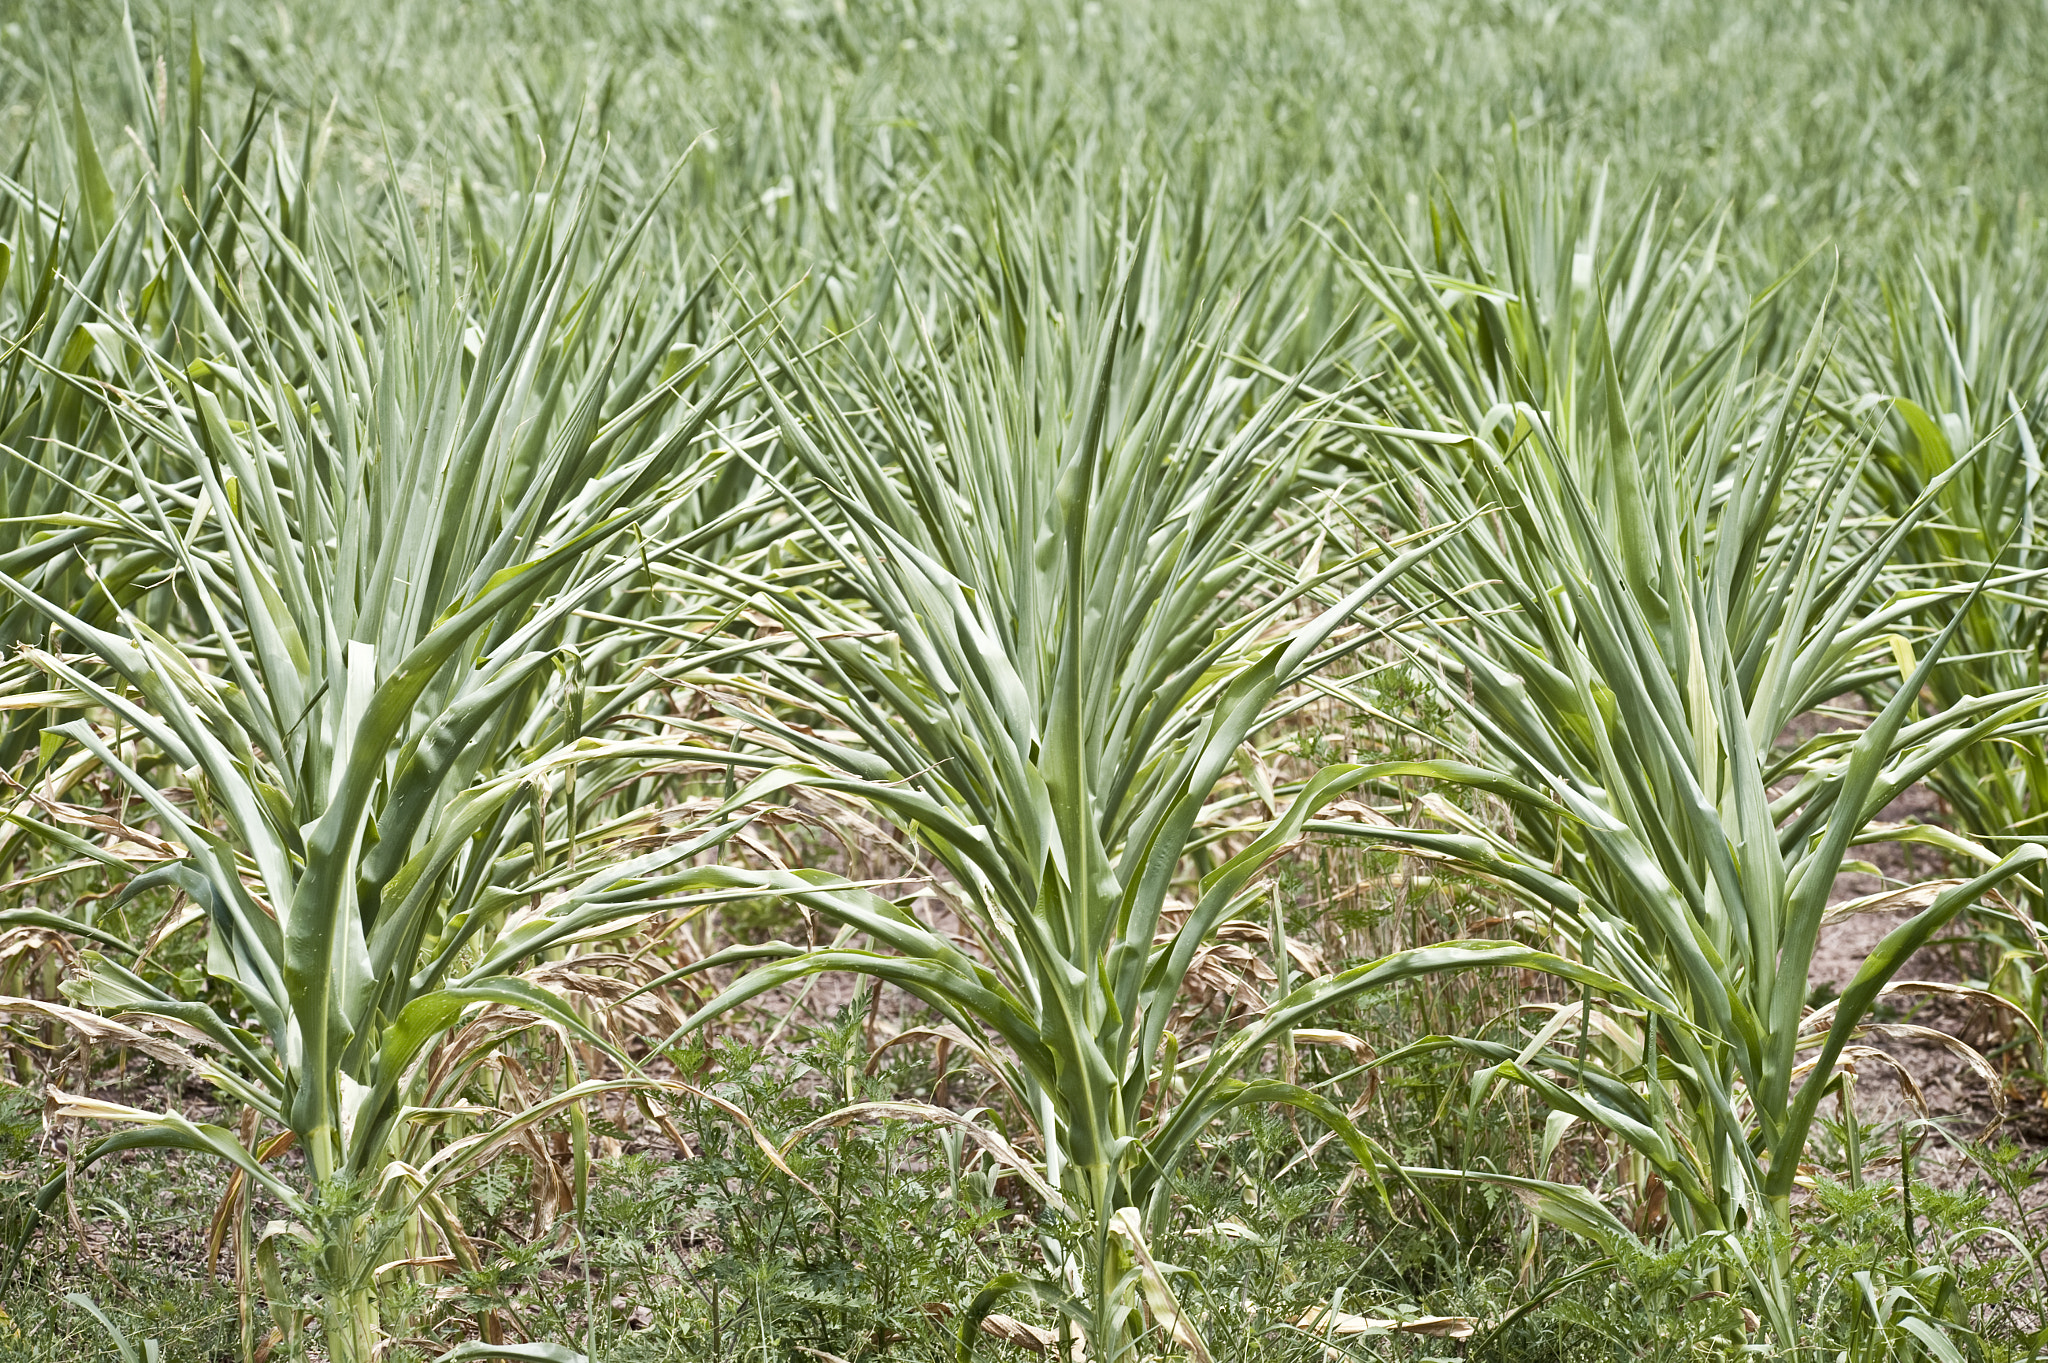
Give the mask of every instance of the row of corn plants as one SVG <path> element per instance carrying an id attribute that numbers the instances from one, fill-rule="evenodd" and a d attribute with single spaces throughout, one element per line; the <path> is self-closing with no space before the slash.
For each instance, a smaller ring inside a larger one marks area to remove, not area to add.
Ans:
<path id="1" fill-rule="evenodd" d="M 1740 1295 L 1782 1349 L 1809 1347 L 1794 1207 L 1815 1136 L 1917 951 L 1968 924 L 1985 996 L 2016 1020 L 2011 1063 L 2039 1062 L 2042 758 L 2038 430 L 2047 319 L 1958 260 L 1898 274 L 1867 304 L 1798 274 L 1754 288 L 1718 217 L 1680 221 L 1653 196 L 1617 209 L 1600 181 L 1517 170 L 1485 214 L 1440 203 L 1418 231 L 1233 203 L 1229 174 L 1190 186 L 1033 154 L 1053 138 L 1016 107 L 885 181 L 823 144 L 785 216 L 705 250 L 699 148 L 654 172 L 593 145 L 520 170 L 524 187 L 423 206 L 398 172 L 379 198 L 330 186 L 318 124 L 213 116 L 201 50 L 150 77 L 131 35 L 120 77 L 144 119 L 119 160 L 103 157 L 81 105 L 61 135 L 69 194 L 48 197 L 22 166 L 0 184 L 0 449 L 7 853 L 21 872 L 0 928 L 64 937 L 67 969 L 0 998 L 13 1021 L 189 1073 L 240 1126 L 93 1095 L 89 1062 L 47 1089 L 51 1121 L 108 1126 L 34 1197 L 44 1219 L 104 1158 L 144 1149 L 222 1160 L 284 1216 L 243 1246 L 287 1346 L 368 1363 L 406 1333 L 386 1308 L 390 1277 L 483 1262 L 450 1190 L 549 1121 L 569 1124 L 569 1211 L 583 1206 L 595 1105 L 627 1099 L 650 1126 L 708 1094 L 679 1056 L 834 973 L 861 976 L 925 1010 L 914 1041 L 972 1058 L 1002 1114 L 907 1101 L 855 1103 L 813 1125 L 907 1120 L 965 1133 L 1041 1209 L 1038 1269 L 971 1285 L 956 1310 L 963 1357 L 1010 1299 L 1034 1300 L 1060 1353 L 1103 1360 L 1211 1353 L 1185 1274 L 1159 1259 L 1178 1173 L 1234 1111 L 1279 1106 L 1323 1127 L 1388 1209 L 1482 1183 L 1612 1256 L 1699 1246 L 1703 1289 Z M 1378 1071 L 1448 1054 L 1543 1114 L 1545 1155 L 1577 1128 L 1629 1168 L 1622 1203 L 1546 1171 L 1406 1166 L 1291 1062 L 1297 1042 L 1354 1047 Z M 1324 972 L 1289 955 L 1272 876 L 1306 845 L 1350 841 L 1474 877 L 1503 912 L 1496 937 L 1433 942 Z M 1427 977 L 1515 971 L 1552 1003 L 1516 1039 L 1346 1035 L 1327 1013 Z M 1273 949 L 1259 1003 L 1195 1046 L 1175 1020 L 1224 939 Z M 1287 747 L 1305 713 L 1359 715 L 1417 730 L 1432 757 L 1316 763 Z M 477 1105 L 470 1080 L 532 1028 L 561 1039 L 558 1083 L 522 1104 Z M 1844 915 L 1904 910 L 1836 1000 L 1814 1006 L 1815 947 Z M 646 969 L 636 946 L 728 906 L 769 905 L 776 928 Z M 1957 874 L 1844 902 L 1837 879 L 1881 842 L 1925 845 Z M 489 1312 L 451 1357 L 567 1358 L 571 1341 L 516 1341 Z M 197 988 L 150 963 L 180 932 L 205 941 Z M 1381 678 L 1425 677 L 1433 717 L 1388 712 Z M 1896 824 L 1884 811 L 1924 781 L 1949 824 Z M 284 1288 L 286 1250 L 311 1267 L 317 1334 Z M 1952 1348 L 1914 1296 L 1894 1332 Z M 61 889 L 90 874 L 119 893 L 67 907 Z M 146 943 L 116 929 L 132 905 L 159 915 Z"/>

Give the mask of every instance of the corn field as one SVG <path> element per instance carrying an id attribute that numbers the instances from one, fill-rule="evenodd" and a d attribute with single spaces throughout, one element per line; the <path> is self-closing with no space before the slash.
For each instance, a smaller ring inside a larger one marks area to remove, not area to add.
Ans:
<path id="1" fill-rule="evenodd" d="M 278 2 L 16 0 L 0 26 L 0 1359 L 458 1362 L 1549 1359 L 2017 1360 L 2048 1356 L 2048 682 L 2048 223 L 2037 177 L 2048 134 L 2048 12 L 2021 0 L 1797 6 L 1676 0 L 1350 0 L 1028 5 L 989 0 Z"/>

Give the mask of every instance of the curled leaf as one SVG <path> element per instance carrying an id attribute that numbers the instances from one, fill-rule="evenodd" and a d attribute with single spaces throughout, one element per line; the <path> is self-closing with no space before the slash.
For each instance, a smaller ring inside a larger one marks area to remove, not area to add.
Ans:
<path id="1" fill-rule="evenodd" d="M 1402 1319 L 1368 1317 L 1336 1311 L 1319 1305 L 1310 1308 L 1296 1323 L 1298 1328 L 1328 1335 L 1349 1336 L 1402 1333 L 1443 1338 L 1462 1339 L 1472 1337 L 1478 1324 L 1473 1318 L 1448 1316 L 1424 1316 Z"/>
<path id="2" fill-rule="evenodd" d="M 1155 1321 L 1198 1363 L 1212 1363 L 1212 1357 L 1205 1343 L 1186 1316 L 1166 1279 L 1170 1266 L 1160 1264 L 1153 1257 L 1143 1235 L 1141 1214 L 1135 1207 L 1122 1207 L 1111 1215 L 1110 1230 L 1126 1243 L 1137 1263 L 1146 1306 Z"/>

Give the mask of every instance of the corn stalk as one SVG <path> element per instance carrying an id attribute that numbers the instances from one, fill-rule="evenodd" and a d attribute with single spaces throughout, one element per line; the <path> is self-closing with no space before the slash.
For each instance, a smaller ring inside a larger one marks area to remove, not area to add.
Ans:
<path id="1" fill-rule="evenodd" d="M 234 999 L 225 1009 L 173 995 L 106 953 L 90 953 L 68 992 L 90 1007 L 169 1030 L 188 1044 L 186 1064 L 218 1090 L 289 1134 L 305 1162 L 295 1183 L 230 1130 L 63 1094 L 59 1114 L 124 1125 L 80 1156 L 78 1169 L 123 1149 L 177 1149 L 220 1156 L 287 1209 L 312 1257 L 329 1357 L 363 1363 L 387 1345 L 374 1270 L 395 1236 L 460 1247 L 441 1190 L 522 1126 L 567 1114 L 584 1160 L 580 1103 L 603 1083 L 576 1084 L 498 1132 L 433 1155 L 414 1109 L 432 1098 L 424 1056 L 469 1014 L 507 1006 L 610 1053 L 636 1084 L 646 1081 L 562 999 L 521 972 L 549 952 L 721 892 L 730 879 L 690 870 L 691 858 L 744 825 L 745 816 L 673 835 L 628 859 L 609 850 L 646 832 L 576 786 L 585 765 L 603 789 L 632 788 L 633 767 L 596 756 L 594 674 L 640 647 L 627 610 L 649 559 L 714 540 L 752 516 L 743 495 L 719 512 L 711 495 L 729 457 L 710 432 L 744 389 L 744 367 L 712 368 L 728 331 L 679 344 L 692 310 L 644 314 L 614 292 L 648 215 L 604 241 L 575 184 L 560 179 L 520 229 L 499 273 L 472 294 L 454 283 L 455 261 L 402 236 L 393 262 L 405 289 L 383 309 L 359 309 L 335 276 L 262 216 L 266 248 L 292 288 L 256 274 L 256 297 L 199 298 L 205 358 L 172 364 L 117 318 L 107 324 L 133 382 L 70 389 L 101 404 L 146 527 L 171 557 L 175 632 L 160 632 L 115 599 L 114 619 L 97 625 L 12 572 L 0 587 L 64 636 L 68 651 L 31 650 L 27 657 L 87 711 L 46 738 L 87 751 L 138 798 L 176 858 L 131 880 L 125 895 L 171 888 L 203 911 L 210 973 Z M 141 736 L 135 754 L 114 751 L 101 714 Z M 173 253 L 187 278 L 205 266 Z"/>
<path id="2" fill-rule="evenodd" d="M 1831 1010 L 1808 1021 L 1809 972 L 1836 878 L 1854 848 L 1891 835 L 1872 820 L 1911 784 L 2039 712 L 2045 693 L 2031 684 L 1961 698 L 1930 718 L 1910 714 L 1966 616 L 1959 609 L 1914 661 L 1895 658 L 1887 639 L 1929 604 L 1925 593 L 1871 602 L 1887 561 L 1968 465 L 1951 467 L 1885 525 L 1850 523 L 1860 453 L 1815 423 L 1804 400 L 1817 363 L 1818 327 L 1781 376 L 1760 368 L 1743 334 L 1706 342 L 1689 322 L 1713 276 L 1710 241 L 1673 242 L 1645 206 L 1611 245 L 1601 242 L 1597 197 L 1506 209 L 1499 274 L 1467 255 L 1473 282 L 1453 295 L 1417 263 L 1355 259 L 1392 323 L 1378 411 L 1358 410 L 1359 459 L 1405 490 L 1382 503 L 1400 526 L 1451 515 L 1469 522 L 1405 588 L 1418 615 L 1410 645 L 1478 746 L 1478 760 L 1417 773 L 1504 800 L 1515 816 L 1505 830 L 1437 798 L 1429 825 L 1395 828 L 1310 822 L 1308 828 L 1408 848 L 1481 874 L 1530 907 L 1524 924 L 1560 952 L 1631 986 L 1632 1064 L 1605 1066 L 1554 1026 L 1519 1048 L 1461 1038 L 1419 1044 L 1458 1047 L 1634 1152 L 1672 1193 L 1678 1227 L 1692 1237 L 1764 1232 L 1747 1263 L 1770 1328 L 1787 1345 L 1800 1333 L 1790 1274 L 1790 1198 L 1817 1112 L 1873 1001 L 1909 957 L 1957 914 L 2044 859 L 2025 843 L 1970 880 L 1943 888 L 1874 949 Z M 1822 733 L 1784 754 L 1779 735 L 1820 702 L 1904 673 L 1888 700 L 1859 727 Z M 1750 334 L 1772 332 L 1760 309 Z"/>
<path id="3" fill-rule="evenodd" d="M 750 676 L 710 688 L 762 746 L 789 754 L 734 797 L 733 808 L 800 787 L 858 799 L 906 832 L 936 865 L 936 888 L 968 934 L 958 945 L 917 896 L 898 904 L 850 891 L 810 901 L 857 941 L 800 950 L 736 978 L 689 1026 L 817 971 L 851 971 L 895 984 L 941 1013 L 962 1045 L 1016 1094 L 1043 1147 L 1037 1185 L 1068 1234 L 1044 1239 L 1047 1274 L 996 1279 L 961 1317 L 961 1354 L 1004 1294 L 1027 1291 L 1059 1311 L 1061 1335 L 1108 1363 L 1138 1349 L 1146 1315 L 1180 1350 L 1206 1357 L 1198 1329 L 1146 1245 L 1165 1223 L 1173 1170 L 1212 1122 L 1244 1104 L 1289 1103 L 1335 1130 L 1377 1183 L 1387 1161 L 1328 1098 L 1257 1070 L 1261 1056 L 1333 1002 L 1419 974 L 1497 961 L 1584 975 L 1578 966 L 1511 943 L 1454 944 L 1391 958 L 1301 988 L 1195 1063 L 1166 1028 L 1199 951 L 1262 890 L 1256 879 L 1320 807 L 1366 779 L 1359 768 L 1334 768 L 1311 779 L 1281 816 L 1194 886 L 1192 911 L 1168 931 L 1161 915 L 1205 808 L 1253 735 L 1297 703 L 1287 691 L 1382 634 L 1361 609 L 1432 550 L 1431 530 L 1318 567 L 1313 521 L 1283 517 L 1330 430 L 1296 384 L 1263 379 L 1257 358 L 1276 334 L 1250 324 L 1285 252 L 1275 246 L 1239 299 L 1211 295 L 1213 257 L 1245 246 L 1197 228 L 1176 248 L 1159 213 L 1091 258 L 1092 226 L 1076 241 L 1050 242 L 1009 214 L 985 271 L 952 265 L 950 325 L 927 325 L 916 367 L 871 363 L 825 372 L 788 353 L 771 388 L 794 470 L 787 488 L 794 524 L 780 556 L 799 584 L 700 566 L 703 582 L 780 624 L 782 648 L 757 652 Z M 1301 613 L 1301 596 L 1341 580 L 1347 587 L 1325 610 Z M 1589 1223 L 1620 1227 L 1587 1198 L 1575 1199 Z M 1265 565 L 1305 563 L 1293 579 Z"/>
<path id="4" fill-rule="evenodd" d="M 1900 516 L 1934 489 L 1930 511 L 1917 519 L 1892 556 L 1896 590 L 1929 592 L 1940 597 L 1921 613 L 1922 628 L 1938 628 L 1970 601 L 1955 639 L 1918 700 L 1931 713 L 1981 694 L 2039 685 L 2047 617 L 2041 585 L 2048 561 L 2040 518 L 2043 382 L 2048 370 L 2048 333 L 2037 289 L 2024 282 L 1992 290 L 1972 261 L 1953 255 L 1885 282 L 1882 313 L 1857 318 L 1826 400 L 1829 414 L 1872 443 L 1858 488 L 1877 515 Z M 2048 750 L 2039 722 L 2007 728 L 1994 741 L 1962 750 L 1928 775 L 1927 784 L 1951 814 L 1954 830 L 1927 830 L 1929 843 L 1962 865 L 1985 865 L 2041 832 L 2048 809 Z M 2038 921 L 2048 906 L 2026 887 L 2015 886 L 2015 902 L 1973 908 L 1984 984 L 2020 1008 L 2038 1029 L 2044 1018 Z M 1884 678 L 1870 693 L 1882 701 L 1892 679 Z M 1988 576 L 1983 592 L 1968 596 L 1970 585 Z M 2028 1046 L 2039 1068 L 2038 1041 Z"/>

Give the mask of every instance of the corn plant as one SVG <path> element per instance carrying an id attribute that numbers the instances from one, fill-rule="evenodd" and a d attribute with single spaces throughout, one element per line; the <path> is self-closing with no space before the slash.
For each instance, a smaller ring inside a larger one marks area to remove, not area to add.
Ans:
<path id="1" fill-rule="evenodd" d="M 934 868 L 932 890 L 963 924 L 961 945 L 923 907 L 844 890 L 809 901 L 843 933 L 829 948 L 746 948 L 782 957 L 736 978 L 690 1025 L 813 972 L 846 970 L 895 984 L 939 1011 L 945 1035 L 999 1078 L 1043 1147 L 1028 1166 L 1003 1147 L 1066 1230 L 1045 1242 L 1049 1274 L 993 1281 L 962 1317 L 961 1352 L 1004 1293 L 1031 1292 L 1059 1311 L 1061 1335 L 1109 1361 L 1138 1348 L 1144 1312 L 1181 1347 L 1204 1357 L 1204 1342 L 1147 1245 L 1166 1215 L 1175 1166 L 1211 1122 L 1242 1104 L 1289 1103 L 1333 1127 L 1377 1180 L 1385 1161 L 1328 1098 L 1257 1070 L 1261 1055 L 1332 1002 L 1415 974 L 1488 960 L 1549 961 L 1512 943 L 1457 944 L 1386 960 L 1304 985 L 1197 1061 L 1166 1028 L 1195 958 L 1216 931 L 1264 893 L 1255 879 L 1317 808 L 1358 783 L 1355 768 L 1313 778 L 1280 818 L 1200 879 L 1184 919 L 1162 917 L 1200 815 L 1254 733 L 1295 702 L 1283 692 L 1378 635 L 1361 606 L 1430 551 L 1429 532 L 1318 567 L 1311 521 L 1282 516 L 1331 429 L 1293 383 L 1264 380 L 1255 360 L 1274 333 L 1247 326 L 1265 277 L 1253 270 L 1241 297 L 1212 298 L 1213 255 L 1236 245 L 1199 231 L 1170 246 L 1156 217 L 1099 249 L 1090 226 L 1059 246 L 1010 209 L 998 246 L 980 268 L 953 265 L 951 326 L 926 332 L 915 366 L 874 361 L 821 370 L 790 354 L 771 382 L 793 466 L 788 497 L 805 524 L 780 549 L 783 564 L 810 568 L 801 585 L 700 567 L 701 579 L 781 624 L 780 648 L 758 651 L 745 677 L 706 680 L 706 691 L 784 758 L 735 797 L 735 806 L 797 788 L 855 797 L 910 834 Z M 1349 587 L 1328 609 L 1302 614 L 1302 594 L 1343 579 Z"/>
<path id="2" fill-rule="evenodd" d="M 572 182 L 556 181 L 490 281 L 456 285 L 453 258 L 399 238 L 400 296 L 372 310 L 356 306 L 333 273 L 261 216 L 266 246 L 295 287 L 200 302 L 206 359 L 170 364 L 118 316 L 105 325 L 134 377 L 127 387 L 74 387 L 100 404 L 156 542 L 172 553 L 174 633 L 160 632 L 120 601 L 99 626 L 10 572 L 0 586 L 63 634 L 67 649 L 26 655 L 87 710 L 44 740 L 86 750 L 141 801 L 177 857 L 129 881 L 127 896 L 164 886 L 188 897 L 208 932 L 208 972 L 230 991 L 231 1007 L 177 997 L 103 953 L 68 987 L 80 1002 L 190 1041 L 183 1063 L 302 1151 L 305 1181 L 296 1184 L 237 1132 L 71 1094 L 56 1098 L 61 1115 L 127 1124 L 83 1154 L 80 1169 L 121 1149 L 179 1149 L 220 1156 L 287 1208 L 310 1242 L 329 1357 L 367 1361 L 385 1346 L 374 1269 L 395 1235 L 461 1249 L 438 1190 L 508 1133 L 432 1158 L 438 1073 L 461 1069 L 466 1057 L 419 1063 L 471 1010 L 503 1004 L 598 1045 L 576 1010 L 520 971 L 558 946 L 688 899 L 691 853 L 737 828 L 646 840 L 645 820 L 619 817 L 600 792 L 632 783 L 614 762 L 581 800 L 575 778 L 592 673 L 619 642 L 598 632 L 654 557 L 720 536 L 751 513 L 702 514 L 725 456 L 710 437 L 712 417 L 731 412 L 745 370 L 710 373 L 719 337 L 682 349 L 687 310 L 649 315 L 616 289 L 648 216 L 605 241 Z M 526 1125 L 575 1106 L 595 1079 L 517 1117 Z M 139 734 L 140 759 L 114 751 L 102 715 Z M 609 850 L 638 837 L 637 858 Z"/>
<path id="3" fill-rule="evenodd" d="M 1370 361 L 1386 370 L 1358 447 L 1409 490 L 1382 503 L 1402 526 L 1429 516 L 1472 518 L 1405 587 L 1420 615 L 1410 642 L 1479 749 L 1473 767 L 1439 766 L 1441 788 L 1488 792 L 1514 813 L 1505 830 L 1439 797 L 1431 827 L 1308 825 L 1449 858 L 1526 902 L 1528 928 L 1648 1002 L 1616 1003 L 1632 1035 L 1604 1066 L 1584 1037 L 1594 1018 L 1542 1030 L 1525 1048 L 1452 1040 L 1565 1115 L 1618 1139 L 1670 1194 L 1673 1221 L 1689 1236 L 1759 1232 L 1751 1282 L 1781 1343 L 1800 1333 L 1788 1266 L 1789 1203 L 1818 1109 L 1874 1001 L 1913 952 L 1965 908 L 2044 858 L 2025 843 L 1973 878 L 1944 888 L 1876 946 L 1834 1006 L 1808 1014 L 1809 968 L 1837 876 L 1854 847 L 1891 835 L 1872 819 L 1913 782 L 2038 712 L 2045 695 L 2033 684 L 1967 697 L 1924 719 L 1908 712 L 1956 637 L 1961 610 L 1903 667 L 1885 641 L 1927 603 L 1921 594 L 1870 604 L 1888 558 L 1968 466 L 1957 464 L 1875 531 L 1847 524 L 1860 453 L 1817 421 L 1802 395 L 1817 365 L 1811 341 L 1783 377 L 1757 368 L 1739 333 L 1706 343 L 1687 323 L 1712 274 L 1703 243 L 1670 239 L 1646 206 L 1610 243 L 1600 241 L 1596 200 L 1555 196 L 1530 209 L 1509 201 L 1494 272 L 1463 237 L 1472 286 L 1450 294 L 1412 258 L 1398 268 L 1357 257 L 1396 330 Z M 1825 700 L 1904 671 L 1892 696 L 1858 728 L 1823 733 L 1787 754 L 1776 746 L 1792 721 Z"/>
<path id="4" fill-rule="evenodd" d="M 161 101 L 150 95 L 132 32 L 125 22 L 119 75 L 135 117 L 132 168 L 103 155 L 80 105 L 69 103 L 50 144 L 70 172 L 72 195 L 53 203 L 24 182 L 29 145 L 0 184 L 0 333 L 8 338 L 0 375 L 0 566 L 43 596 L 104 629 L 125 609 L 136 610 L 155 629 L 169 628 L 174 593 L 159 590 L 176 555 L 146 514 L 146 501 L 121 461 L 107 457 L 115 424 L 91 389 L 131 378 L 132 351 L 187 365 L 200 356 L 201 313 L 216 292 L 213 273 L 185 265 L 188 255 L 235 254 L 261 120 L 253 103 L 238 124 L 209 127 L 206 67 L 194 42 L 175 87 L 166 78 Z M 0 617 L 0 638 L 9 653 L 0 675 L 0 767 L 15 770 L 41 729 L 77 716 L 78 692 L 55 688 L 15 650 L 24 644 L 51 645 L 49 626 L 26 601 L 13 600 Z M 0 859 L 12 864 L 37 841 L 76 856 L 78 839 L 15 799 L 0 837 Z M 74 750 L 61 765 L 38 772 L 37 789 L 46 815 L 78 785 L 102 780 L 92 753 Z M 1 920 L 91 936 L 96 932 L 90 903 L 73 919 L 40 907 L 9 907 Z M 145 450 L 149 471 L 182 497 L 199 486 L 191 471 L 158 468 Z M 275 199 L 286 222 L 294 207 L 281 167 Z"/>
<path id="5" fill-rule="evenodd" d="M 1877 514 L 1899 517 L 1939 484 L 1930 513 L 1920 517 L 1892 555 L 1897 589 L 1939 593 L 1945 598 L 1921 613 L 1923 628 L 1939 627 L 1970 599 L 1953 645 L 1930 677 L 1919 703 L 1933 713 L 1978 695 L 2039 685 L 2045 629 L 2040 579 L 2048 567 L 2039 521 L 2041 402 L 2048 397 L 2048 332 L 2035 290 L 2025 285 L 1991 291 L 1973 262 L 1952 256 L 1886 282 L 1882 309 L 1853 330 L 1828 409 L 1847 427 L 1872 441 L 1859 486 Z M 2038 833 L 2048 812 L 2048 753 L 2038 724 L 2007 728 L 1995 741 L 1959 751 L 1926 778 L 1956 825 L 1919 835 L 1963 864 L 1985 865 Z M 2030 886 L 2015 886 L 2010 908 L 1983 903 L 1974 910 L 1984 983 L 2024 1011 L 2038 1029 L 2043 1019 L 2037 922 L 2047 907 Z M 1967 599 L 1971 584 L 1989 575 L 1984 591 Z"/>

